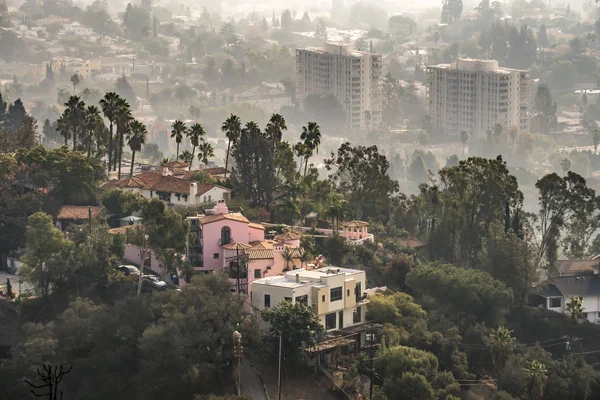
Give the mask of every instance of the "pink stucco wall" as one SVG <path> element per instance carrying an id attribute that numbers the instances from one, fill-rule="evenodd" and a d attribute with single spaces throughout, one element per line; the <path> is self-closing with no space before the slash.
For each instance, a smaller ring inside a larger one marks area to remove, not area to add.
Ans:
<path id="1" fill-rule="evenodd" d="M 138 266 L 142 264 L 141 260 L 140 247 L 128 244 L 125 244 L 125 251 L 124 260 L 132 263 L 138 265 Z M 164 272 L 160 263 L 156 255 L 153 251 L 149 250 L 150 254 L 150 265 L 145 267 L 150 269 L 154 272 L 158 274 L 163 274 Z"/>
<path id="2" fill-rule="evenodd" d="M 221 229 L 226 226 L 230 228 L 231 232 L 231 241 L 234 242 L 236 241 L 244 243 L 248 243 L 249 232 L 248 223 L 226 219 L 219 221 L 213 222 L 202 226 L 203 234 L 203 254 L 204 266 L 203 270 L 213 270 L 222 268 L 223 263 L 222 256 L 223 258 L 222 250 L 220 246 L 221 233 Z M 214 258 L 214 254 L 219 254 L 218 258 Z"/>
<path id="3" fill-rule="evenodd" d="M 265 233 L 264 229 L 260 229 L 248 226 L 250 227 L 248 229 L 249 233 L 249 237 L 248 242 L 244 242 L 244 243 L 248 243 L 254 241 L 264 241 L 264 233 Z"/>

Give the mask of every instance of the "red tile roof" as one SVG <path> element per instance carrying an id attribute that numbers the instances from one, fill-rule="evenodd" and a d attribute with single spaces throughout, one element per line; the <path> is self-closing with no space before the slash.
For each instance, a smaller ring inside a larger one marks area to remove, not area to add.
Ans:
<path id="1" fill-rule="evenodd" d="M 360 221 L 354 220 L 355 221 L 346 222 L 342 223 L 342 226 L 347 227 L 368 227 L 369 225 L 368 223 L 364 221 Z"/>
<path id="2" fill-rule="evenodd" d="M 295 233 L 291 232 L 287 232 L 285 233 L 277 236 L 274 238 L 278 241 L 282 241 L 284 242 L 287 241 L 298 240 L 302 237 L 301 236 Z"/>
<path id="3" fill-rule="evenodd" d="M 161 167 L 172 168 L 189 168 L 190 164 L 185 162 L 179 161 L 172 161 L 161 165 L 163 166 Z"/>
<path id="4" fill-rule="evenodd" d="M 79 220 L 83 220 L 88 219 L 89 215 L 88 210 L 89 206 L 78 206 L 66 205 L 62 206 L 57 217 L 58 220 L 64 219 Z M 101 206 L 91 206 L 92 212 L 92 218 L 96 218 L 104 208 Z"/>
<path id="5" fill-rule="evenodd" d="M 135 188 L 183 194 L 190 194 L 190 185 L 196 181 L 169 175 L 164 175 L 159 172 L 148 171 L 140 174 L 132 178 L 127 177 L 116 181 L 110 181 L 102 185 L 101 189 L 106 190 L 121 188 Z M 197 197 L 216 187 L 220 188 L 231 193 L 230 189 L 214 184 L 198 184 Z"/>
<path id="6" fill-rule="evenodd" d="M 240 214 L 228 213 L 230 214 L 224 214 L 210 215 L 202 216 L 198 218 L 201 224 L 203 225 L 226 219 L 229 220 L 241 222 L 249 223 L 247 218 Z"/>
<path id="7" fill-rule="evenodd" d="M 261 230 L 265 230 L 265 228 L 262 224 L 254 223 L 250 222 L 249 225 L 250 228 L 253 228 Z"/>
<path id="8" fill-rule="evenodd" d="M 231 172 L 229 171 L 223 167 L 215 167 L 213 168 L 204 168 L 203 171 L 206 172 L 211 175 L 220 175 Z"/>

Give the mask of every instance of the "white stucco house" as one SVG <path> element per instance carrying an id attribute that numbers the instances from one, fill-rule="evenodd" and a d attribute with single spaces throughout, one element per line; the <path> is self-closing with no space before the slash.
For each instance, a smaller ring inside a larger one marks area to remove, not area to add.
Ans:
<path id="1" fill-rule="evenodd" d="M 101 191 L 116 190 L 124 190 L 141 194 L 144 198 L 158 198 L 170 205 L 179 205 L 190 206 L 230 199 L 231 194 L 231 190 L 222 186 L 214 184 L 202 184 L 192 180 L 179 178 L 171 175 L 170 171 L 166 168 L 159 172 L 149 171 L 138 175 L 117 180 L 110 181 L 101 186 Z"/>

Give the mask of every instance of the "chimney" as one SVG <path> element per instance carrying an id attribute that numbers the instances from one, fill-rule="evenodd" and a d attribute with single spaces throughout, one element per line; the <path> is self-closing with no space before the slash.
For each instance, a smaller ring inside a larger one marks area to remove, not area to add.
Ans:
<path id="1" fill-rule="evenodd" d="M 296 276 L 296 283 L 300 283 L 300 275 L 298 273 L 294 276 Z"/>
<path id="2" fill-rule="evenodd" d="M 162 167 L 162 176 L 167 176 L 171 175 L 171 172 L 169 168 L 167 167 Z"/>
<path id="3" fill-rule="evenodd" d="M 197 183 L 194 182 L 190 184 L 190 190 L 189 197 L 190 197 L 188 201 L 191 203 L 195 202 L 195 198 L 197 194 L 198 190 L 198 188 Z"/>
<path id="4" fill-rule="evenodd" d="M 213 209 L 213 214 L 218 215 L 218 214 L 222 214 L 224 215 L 229 213 L 229 211 L 226 204 L 224 200 L 220 200 Z"/>

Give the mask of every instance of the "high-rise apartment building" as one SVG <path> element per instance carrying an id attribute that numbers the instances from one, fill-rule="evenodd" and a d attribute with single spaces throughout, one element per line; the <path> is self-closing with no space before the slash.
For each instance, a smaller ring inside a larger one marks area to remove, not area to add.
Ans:
<path id="1" fill-rule="evenodd" d="M 497 123 L 508 129 L 514 127 L 528 131 L 530 126 L 530 86 L 529 71 L 501 68 L 496 60 L 457 59 L 456 63 L 427 66 L 427 104 L 434 128 L 448 136 L 459 136 L 461 131 L 466 131 L 473 138 L 483 137 L 489 129 L 493 130 Z"/>
<path id="2" fill-rule="evenodd" d="M 380 83 L 382 71 L 382 56 L 368 52 L 358 51 L 345 44 L 326 42 L 323 48 L 296 49 L 296 96 L 302 106 L 307 96 L 311 94 L 333 94 L 346 112 L 346 123 L 352 129 L 367 129 L 380 126 L 382 118 L 382 104 Z"/>

